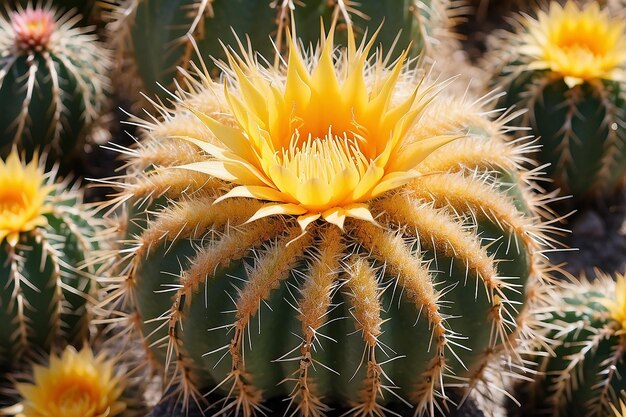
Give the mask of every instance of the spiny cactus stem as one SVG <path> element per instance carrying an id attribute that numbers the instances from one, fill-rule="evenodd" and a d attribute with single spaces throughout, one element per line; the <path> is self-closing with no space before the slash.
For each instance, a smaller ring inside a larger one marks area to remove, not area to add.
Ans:
<path id="1" fill-rule="evenodd" d="M 297 410 L 303 415 L 314 417 L 319 416 L 329 409 L 315 393 L 315 388 L 309 380 L 309 370 L 314 361 L 312 350 L 314 343 L 319 343 L 318 337 L 322 326 L 327 322 L 327 315 L 331 305 L 332 295 L 337 286 L 338 271 L 340 270 L 340 257 L 344 249 L 339 229 L 335 227 L 327 227 L 324 231 L 320 232 L 319 245 L 319 252 L 316 256 L 312 255 L 310 275 L 307 279 L 301 293 L 301 298 L 298 304 L 299 319 L 301 324 L 303 339 L 300 349 L 299 368 L 293 373 L 298 375 L 290 396 L 290 407 L 295 401 Z"/>
<path id="2" fill-rule="evenodd" d="M 52 261 L 53 272 L 49 280 L 54 281 L 55 295 L 52 301 L 50 312 L 51 314 L 49 324 L 50 328 L 49 337 L 52 338 L 58 334 L 62 334 L 62 322 L 61 315 L 65 309 L 62 301 L 63 297 L 62 291 L 65 290 L 81 294 L 78 290 L 64 284 L 61 278 L 61 270 L 57 253 L 54 249 L 49 241 L 41 231 L 35 230 L 36 239 L 42 247 L 42 254 Z M 45 268 L 46 259 L 42 258 L 41 265 L 41 269 Z M 48 340 L 49 345 L 54 347 L 54 340 Z"/>
<path id="3" fill-rule="evenodd" d="M 18 264 L 19 259 L 13 246 L 9 246 L 7 250 L 8 252 L 8 261 L 10 264 L 10 270 L 8 282 L 13 282 L 14 288 L 11 295 L 11 301 L 6 308 L 11 310 L 17 306 L 17 314 L 15 318 L 17 321 L 17 325 L 16 334 L 12 335 L 12 338 L 15 342 L 16 347 L 15 352 L 18 357 L 25 352 L 28 345 L 28 331 L 26 321 L 26 316 L 24 312 L 24 296 L 21 282 L 25 281 L 25 277 L 22 276 L 19 271 L 21 270 Z"/>
<path id="4" fill-rule="evenodd" d="M 50 74 L 50 77 L 52 97 L 51 106 L 49 111 L 52 115 L 52 122 L 49 128 L 52 132 L 48 132 L 52 138 L 51 143 L 54 148 L 59 147 L 63 128 L 62 117 L 64 108 L 61 95 L 61 88 L 59 82 L 59 77 L 53 60 L 48 52 L 44 52 L 43 55 L 46 66 Z"/>
<path id="5" fill-rule="evenodd" d="M 443 386 L 443 374 L 446 362 L 445 351 L 446 347 L 456 356 L 449 343 L 462 347 L 463 346 L 451 340 L 455 336 L 446 330 L 445 326 L 446 320 L 440 311 L 438 303 L 441 294 L 435 290 L 428 268 L 423 265 L 422 260 L 414 255 L 401 236 L 384 230 L 367 222 L 360 222 L 356 225 L 351 225 L 352 232 L 359 238 L 365 248 L 369 249 L 377 258 L 386 263 L 390 272 L 398 277 L 399 285 L 403 288 L 409 300 L 414 303 L 417 309 L 425 312 L 431 329 L 431 342 L 435 341 L 435 356 L 424 375 L 424 386 L 418 388 L 417 398 L 415 402 L 419 404 L 418 410 L 424 411 L 428 408 L 433 409 L 435 400 L 434 393 L 435 389 Z M 443 391 L 440 395 L 445 398 Z"/>
<path id="6" fill-rule="evenodd" d="M 578 352 L 563 358 L 565 360 L 569 361 L 568 365 L 559 373 L 552 391 L 552 414 L 556 417 L 560 417 L 565 403 L 571 398 L 572 387 L 577 386 L 579 377 L 579 370 L 584 366 L 584 362 L 589 353 L 596 349 L 602 340 L 610 336 L 613 331 L 607 328 L 603 328 L 598 331 L 587 340 L 580 344 L 581 348 Z M 577 328 L 570 328 L 569 331 L 577 331 Z"/>
<path id="7" fill-rule="evenodd" d="M 526 161 L 521 159 L 520 150 L 507 144 L 503 141 L 486 141 L 481 140 L 461 141 L 453 147 L 448 147 L 445 152 L 441 152 L 434 155 L 424 162 L 429 172 L 458 172 L 467 167 L 475 167 L 479 169 L 491 169 L 497 167 L 506 170 L 514 169 L 518 165 Z"/>
<path id="8" fill-rule="evenodd" d="M 166 241 L 175 241 L 188 238 L 195 239 L 201 238 L 210 230 L 220 230 L 229 222 L 239 225 L 243 223 L 255 213 L 262 204 L 255 200 L 248 200 L 244 201 L 233 199 L 214 204 L 215 198 L 211 196 L 202 196 L 195 199 L 184 200 L 163 210 L 158 219 L 152 223 L 140 236 L 141 245 L 135 254 L 141 258 L 149 254 L 152 247 Z"/>
<path id="9" fill-rule="evenodd" d="M 244 415 L 249 417 L 246 410 L 253 407 L 260 399 L 260 393 L 250 382 L 246 375 L 244 352 L 243 348 L 244 336 L 251 318 L 258 313 L 262 301 L 268 299 L 272 290 L 278 288 L 280 282 L 288 278 L 290 272 L 296 263 L 301 259 L 312 240 L 311 233 L 301 235 L 300 227 L 291 227 L 288 232 L 275 243 L 266 249 L 265 253 L 258 259 L 253 269 L 248 272 L 248 279 L 243 288 L 238 291 L 238 297 L 236 301 L 236 307 L 234 327 L 235 331 L 229 347 L 231 358 L 231 371 L 226 379 L 232 379 L 234 392 L 237 397 L 235 401 L 244 405 Z"/>
<path id="10" fill-rule="evenodd" d="M 608 130 L 607 138 L 604 143 L 603 156 L 600 164 L 600 168 L 596 177 L 596 182 L 595 186 L 601 189 L 606 187 L 606 179 L 610 177 L 612 173 L 616 168 L 615 165 L 626 144 L 626 139 L 620 137 L 618 132 L 626 128 L 623 111 L 619 109 L 609 97 L 607 88 L 603 85 L 601 81 L 594 80 L 589 83 L 594 87 L 594 91 L 601 100 L 606 113 L 603 122 L 603 126 Z"/>
<path id="11" fill-rule="evenodd" d="M 155 174 L 141 176 L 135 183 L 129 184 L 119 184 L 124 189 L 125 187 L 124 195 L 132 194 L 133 198 L 153 200 L 162 196 L 166 196 L 171 199 L 176 199 L 190 192 L 200 192 L 213 190 L 219 187 L 221 181 L 211 177 L 207 177 L 205 174 L 173 169 L 158 170 Z"/>
<path id="12" fill-rule="evenodd" d="M 449 257 L 457 257 L 465 263 L 467 271 L 472 270 L 476 277 L 483 282 L 489 300 L 493 299 L 494 293 L 502 294 L 502 289 L 507 286 L 497 275 L 494 261 L 480 244 L 475 235 L 465 230 L 463 224 L 456 221 L 446 212 L 442 209 L 435 209 L 431 206 L 408 198 L 397 193 L 394 197 L 380 201 L 380 208 L 390 216 L 395 223 L 409 225 L 408 231 L 420 230 L 420 241 L 422 245 L 429 247 L 435 251 Z M 478 284 L 475 290 L 478 291 Z"/>
<path id="13" fill-rule="evenodd" d="M 558 159 L 556 163 L 556 168 L 563 173 L 564 177 L 568 175 L 567 169 L 573 162 L 571 151 L 572 141 L 580 142 L 582 140 L 576 136 L 573 127 L 573 121 L 575 116 L 580 116 L 577 110 L 577 104 L 582 94 L 579 85 L 566 91 L 565 96 L 565 103 L 563 103 L 567 110 L 564 123 L 560 130 L 563 135 L 561 140 L 556 148 Z"/>
<path id="14" fill-rule="evenodd" d="M 593 408 L 595 415 L 600 415 L 604 412 L 608 412 L 607 406 L 611 401 L 611 397 L 614 393 L 614 389 L 611 384 L 614 378 L 621 378 L 622 376 L 618 374 L 617 367 L 618 363 L 622 361 L 625 353 L 626 353 L 626 334 L 619 334 L 619 342 L 610 357 L 601 363 L 602 369 L 598 374 L 601 379 L 593 388 L 596 389 L 601 388 L 600 393 L 594 399 L 594 404 Z"/>
<path id="15" fill-rule="evenodd" d="M 394 394 L 391 388 L 382 384 L 382 379 L 385 374 L 381 366 L 376 360 L 376 349 L 380 348 L 378 338 L 382 332 L 381 329 L 383 322 L 381 315 L 382 308 L 379 297 L 380 293 L 375 271 L 370 267 L 365 259 L 352 259 L 349 278 L 346 285 L 351 294 L 352 314 L 356 321 L 357 330 L 361 331 L 365 346 L 363 357 L 367 359 L 367 365 L 366 375 L 361 394 L 361 402 L 351 410 L 355 415 L 366 416 L 384 416 L 383 408 L 377 403 L 379 395 L 383 395 L 383 389 L 389 393 Z"/>
<path id="16" fill-rule="evenodd" d="M 33 61 L 32 56 L 28 63 L 29 67 L 25 86 L 26 94 L 22 103 L 20 113 L 18 117 L 9 128 L 12 129 L 16 125 L 16 132 L 13 141 L 18 144 L 23 135 L 25 127 L 29 119 L 29 107 L 32 99 L 36 81 L 37 66 Z"/>
<path id="17" fill-rule="evenodd" d="M 410 193 L 414 197 L 428 201 L 433 201 L 435 207 L 456 207 L 460 213 L 466 208 L 477 217 L 494 221 L 513 232 L 512 236 L 518 246 L 517 239 L 522 239 L 527 248 L 537 248 L 537 243 L 530 232 L 534 229 L 531 219 L 524 217 L 516 208 L 510 200 L 495 192 L 492 185 L 458 174 L 449 174 L 443 173 L 430 176 L 424 176 L 411 184 Z"/>
<path id="18" fill-rule="evenodd" d="M 198 286 L 205 280 L 207 276 L 221 266 L 226 266 L 232 261 L 244 256 L 248 247 L 252 247 L 280 233 L 281 228 L 267 219 L 262 219 L 247 226 L 241 233 L 233 232 L 229 235 L 224 236 L 220 241 L 200 250 L 192 263 L 192 268 L 182 276 L 180 284 L 173 288 L 174 293 L 172 306 L 162 315 L 153 321 L 162 321 L 148 338 L 159 331 L 163 327 L 167 326 L 168 330 L 167 335 L 163 337 L 168 343 L 165 367 L 166 371 L 170 369 L 171 364 L 176 363 L 176 370 L 180 370 L 180 359 L 185 357 L 178 335 L 178 331 L 183 331 L 182 321 L 186 312 L 186 306 L 189 306 Z M 155 342 L 156 344 L 166 341 L 162 339 Z M 141 258 L 135 256 L 135 260 Z M 175 371 L 173 375 L 178 375 Z"/>

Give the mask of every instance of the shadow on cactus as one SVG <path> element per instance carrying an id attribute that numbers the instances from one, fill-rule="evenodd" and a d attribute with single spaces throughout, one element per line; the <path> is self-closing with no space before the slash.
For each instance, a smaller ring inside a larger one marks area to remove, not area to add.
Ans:
<path id="1" fill-rule="evenodd" d="M 101 230 L 100 222 L 91 217 L 81 204 L 81 193 L 67 181 L 55 183 L 55 171 L 46 173 L 37 158 L 25 165 L 21 162 L 17 152 L 13 151 L 4 163 L 0 159 L 0 289 L 0 374 L 6 378 L 6 369 L 20 369 L 27 360 L 59 349 L 68 344 L 82 345 L 87 336 L 89 294 L 93 292 L 92 280 L 93 268 L 78 269 L 95 251 L 96 231 Z"/>
<path id="2" fill-rule="evenodd" d="M 607 275 L 600 274 L 592 283 L 586 280 L 564 285 L 547 309 L 537 311 L 537 317 L 548 331 L 547 338 L 553 340 L 553 345 L 540 362 L 540 370 L 546 374 L 537 378 L 531 389 L 533 414 L 543 412 L 550 416 L 593 417 L 613 415 L 612 409 L 619 408 L 620 392 L 626 389 L 626 361 L 626 336 L 623 329 L 626 324 L 626 277 L 618 274 L 615 281 Z"/>
<path id="3" fill-rule="evenodd" d="M 287 31 L 294 23 L 298 28 L 299 36 L 306 45 L 318 43 L 320 18 L 328 24 L 336 14 L 343 23 L 355 25 L 358 37 L 367 31 L 371 33 L 385 21 L 384 27 L 377 40 L 387 49 L 397 53 L 390 47 L 397 41 L 400 46 L 412 43 L 410 55 L 428 54 L 441 47 L 451 35 L 447 31 L 461 10 L 449 0 L 345 0 L 338 1 L 318 0 L 295 1 L 291 0 L 237 0 L 233 1 L 171 0 L 108 0 L 110 12 L 110 32 L 117 51 L 122 55 L 117 61 L 126 63 L 119 73 L 126 85 L 139 86 L 128 91 L 142 91 L 166 97 L 159 85 L 173 87 L 172 81 L 177 75 L 177 67 L 189 68 L 189 62 L 194 58 L 193 39 L 206 58 L 226 59 L 221 42 L 234 46 L 238 38 L 248 36 L 253 49 L 265 57 L 275 56 L 275 48 L 284 53 L 287 45 Z M 219 73 L 212 60 L 206 59 L 214 76 Z M 341 42 L 346 41 L 346 31 L 338 32 Z"/>
<path id="4" fill-rule="evenodd" d="M 134 121 L 147 132 L 136 149 L 121 149 L 127 156 L 127 175 L 117 179 L 121 192 L 108 204 L 125 207 L 123 248 L 111 254 L 119 264 L 120 276 L 108 278 L 107 308 L 127 318 L 130 334 L 143 339 L 149 363 L 157 368 L 184 404 L 203 401 L 204 394 L 217 393 L 224 398 L 213 405 L 219 415 L 234 412 L 248 416 L 262 413 L 265 400 L 282 398 L 294 414 L 321 416 L 334 406 L 355 415 L 388 415 L 390 407 L 400 405 L 402 413 L 431 414 L 450 406 L 448 391 L 458 389 L 464 394 L 504 390 L 500 376 L 523 371 L 512 350 L 534 335 L 526 314 L 528 305 L 538 298 L 547 275 L 540 252 L 549 245 L 552 227 L 537 220 L 545 199 L 531 192 L 538 173 L 518 170 L 534 146 L 524 141 L 505 143 L 509 113 L 494 122 L 481 110 L 482 101 L 470 102 L 447 95 L 448 83 L 433 83 L 407 61 L 407 49 L 394 62 L 385 61 L 382 51 L 367 59 L 377 38 L 357 44 L 349 25 L 347 49 L 334 49 L 334 26 L 318 48 L 307 54 L 289 37 L 289 56 L 278 69 L 259 64 L 252 50 L 228 51 L 228 63 L 220 62 L 225 82 L 214 82 L 203 68 L 184 74 L 186 90 L 179 89 L 174 109 L 159 108 L 163 120 Z M 509 365 L 505 373 L 497 370 L 503 357 Z"/>
<path id="5" fill-rule="evenodd" d="M 18 4 L 15 11 L 6 11 L 7 15 L 0 16 L 0 111 L 0 155 L 7 156 L 14 144 L 28 152 L 29 157 L 36 149 L 46 149 L 51 155 L 66 160 L 76 152 L 81 151 L 86 140 L 106 141 L 109 135 L 102 127 L 107 100 L 106 92 L 109 87 L 108 72 L 111 66 L 109 52 L 97 41 L 97 37 L 88 28 L 76 27 L 81 18 L 72 11 L 62 14 L 51 6 L 22 7 Z"/>
<path id="6" fill-rule="evenodd" d="M 536 18 L 525 15 L 518 16 L 518 29 L 513 33 L 506 33 L 493 41 L 490 66 L 497 71 L 495 77 L 507 93 L 501 104 L 507 107 L 529 108 L 524 124 L 532 127 L 534 135 L 541 138 L 542 148 L 537 157 L 541 163 L 550 163 L 548 173 L 565 193 L 572 193 L 577 199 L 611 194 L 626 179 L 626 98 L 623 84 L 626 79 L 626 25 L 622 17 L 609 15 L 609 10 L 592 1 L 581 7 L 569 0 L 563 7 L 553 0 L 547 11 L 539 10 Z"/>

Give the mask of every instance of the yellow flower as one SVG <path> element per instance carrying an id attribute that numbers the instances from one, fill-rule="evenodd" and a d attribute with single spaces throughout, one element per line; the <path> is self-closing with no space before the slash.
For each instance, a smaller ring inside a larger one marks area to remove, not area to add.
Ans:
<path id="1" fill-rule="evenodd" d="M 118 401 L 122 391 L 119 378 L 113 375 L 113 361 L 106 361 L 104 355 L 95 356 L 87 346 L 79 352 L 69 346 L 60 358 L 52 354 L 49 367 L 34 365 L 34 382 L 17 384 L 17 388 L 23 399 L 17 417 L 110 417 L 120 414 L 125 408 L 125 403 Z"/>
<path id="2" fill-rule="evenodd" d="M 622 65 L 626 62 L 626 38 L 625 33 L 626 23 L 621 18 L 611 19 L 608 10 L 602 10 L 594 0 L 581 9 L 571 0 L 563 7 L 554 1 L 550 5 L 549 12 L 539 11 L 537 20 L 528 18 L 525 24 L 528 31 L 524 38 L 520 53 L 532 57 L 531 69 L 545 69 L 556 73 L 563 77 L 566 83 L 571 87 L 587 80 L 600 79 L 624 80 Z"/>
<path id="3" fill-rule="evenodd" d="M 601 299 L 600 301 L 609 312 L 611 318 L 619 323 L 622 329 L 626 329 L 626 275 L 621 275 L 617 274 L 616 281 L 614 291 L 613 290 L 614 297 Z"/>
<path id="4" fill-rule="evenodd" d="M 207 160 L 182 166 L 187 169 L 208 174 L 237 185 L 219 200 L 234 197 L 247 197 L 268 201 L 250 220 L 281 214 L 297 216 L 302 229 L 319 218 L 342 227 L 346 217 L 374 221 L 366 203 L 373 198 L 405 184 L 419 175 L 418 165 L 434 150 L 456 138 L 448 135 L 417 140 L 408 133 L 437 91 L 437 86 L 426 87 L 409 82 L 409 73 L 405 64 L 407 52 L 388 68 L 381 59 L 367 60 L 376 38 L 357 47 L 352 30 L 349 25 L 347 54 L 335 50 L 333 43 L 334 26 L 311 59 L 305 59 L 299 46 L 291 39 L 286 67 L 279 70 L 261 68 L 248 53 L 241 57 L 229 54 L 229 80 L 224 84 L 227 114 L 210 116 L 190 108 L 214 134 L 216 140 L 210 143 L 187 137 L 181 138 L 196 144 L 210 156 Z"/>
<path id="5" fill-rule="evenodd" d="M 6 238 L 9 245 L 16 246 L 20 233 L 30 231 L 37 227 L 47 224 L 45 214 L 51 211 L 51 206 L 45 201 L 53 188 L 46 184 L 46 177 L 36 157 L 29 163 L 23 166 L 15 149 L 5 161 L 0 160 L 0 244 Z"/>

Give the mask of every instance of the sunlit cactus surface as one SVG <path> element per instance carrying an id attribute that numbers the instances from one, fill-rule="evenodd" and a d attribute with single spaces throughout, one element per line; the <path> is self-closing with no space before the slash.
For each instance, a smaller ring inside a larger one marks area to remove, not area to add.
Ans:
<path id="1" fill-rule="evenodd" d="M 549 278 L 540 252 L 550 245 L 552 227 L 537 218 L 549 197 L 534 194 L 536 173 L 520 169 L 535 146 L 525 140 L 507 143 L 509 112 L 494 120 L 483 110 L 490 97 L 475 101 L 449 96 L 449 84 L 433 82 L 408 61 L 408 48 L 394 61 L 385 61 L 384 50 L 368 60 L 378 40 L 375 36 L 358 43 L 350 25 L 347 29 L 347 48 L 335 50 L 334 25 L 315 51 L 305 52 L 293 38 L 287 38 L 289 55 L 277 68 L 261 60 L 248 48 L 228 52 L 223 81 L 212 81 L 208 69 L 195 67 L 182 75 L 185 87 L 177 91 L 178 103 L 170 109 L 157 105 L 161 119 L 134 120 L 146 133 L 137 148 L 125 149 L 127 174 L 117 179 L 121 192 L 107 205 L 124 208 L 122 247 L 110 255 L 118 264 L 119 278 L 108 278 L 107 308 L 128 321 L 127 335 L 143 339 L 148 363 L 159 370 L 170 393 L 186 404 L 221 396 L 212 409 L 223 414 L 235 411 L 245 416 L 261 414 L 266 400 L 279 399 L 295 415 L 324 416 L 332 408 L 347 410 L 350 415 L 386 415 L 393 406 L 408 414 L 434 414 L 437 408 L 454 407 L 447 399 L 450 390 L 484 392 L 503 389 L 499 367 L 505 358 L 508 374 L 522 372 L 514 351 L 532 338 L 534 325 L 527 318 L 527 308 L 541 296 L 543 283 Z"/>

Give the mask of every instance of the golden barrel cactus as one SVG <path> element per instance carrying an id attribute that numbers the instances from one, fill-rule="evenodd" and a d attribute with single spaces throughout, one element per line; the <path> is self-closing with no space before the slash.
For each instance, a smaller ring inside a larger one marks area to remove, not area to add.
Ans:
<path id="1" fill-rule="evenodd" d="M 121 191 L 110 205 L 125 208 L 123 248 L 116 254 L 119 276 L 108 278 L 107 308 L 126 318 L 130 334 L 142 339 L 149 359 L 186 405 L 211 393 L 222 397 L 213 405 L 218 413 L 240 412 L 245 416 L 261 414 L 266 400 L 280 399 L 293 414 L 319 417 L 335 406 L 353 415 L 387 415 L 392 409 L 433 415 L 438 407 L 447 407 L 450 389 L 502 388 L 495 369 L 505 357 L 509 374 L 521 370 L 512 349 L 534 335 L 525 311 L 539 297 L 546 273 L 540 253 L 550 242 L 550 227 L 537 218 L 546 197 L 537 197 L 532 190 L 536 174 L 519 168 L 533 146 L 523 141 L 506 143 L 508 113 L 492 122 L 481 103 L 450 96 L 447 83 L 434 83 L 407 62 L 407 50 L 391 63 L 380 50 L 369 59 L 376 37 L 356 44 L 350 25 L 346 49 L 334 49 L 334 26 L 316 49 L 306 54 L 290 36 L 288 58 L 277 68 L 264 66 L 250 49 L 227 50 L 223 81 L 213 81 L 204 67 L 184 73 L 175 108 L 158 107 L 161 117 L 137 122 L 146 132 L 136 149 L 121 149 L 127 155 L 127 173 L 117 180 Z"/>

